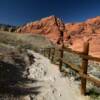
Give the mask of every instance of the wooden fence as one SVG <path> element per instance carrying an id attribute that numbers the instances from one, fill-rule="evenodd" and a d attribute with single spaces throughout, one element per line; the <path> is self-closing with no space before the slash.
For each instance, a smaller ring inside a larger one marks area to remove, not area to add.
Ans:
<path id="1" fill-rule="evenodd" d="M 81 83 L 80 90 L 81 88 L 81 92 L 84 96 L 86 93 L 86 86 L 87 80 L 93 83 L 95 83 L 93 84 L 99 87 L 100 87 L 100 80 L 97 78 L 91 75 L 89 75 L 87 74 L 88 64 L 88 60 L 91 60 L 100 62 L 100 58 L 90 56 L 89 54 L 88 56 L 89 52 L 89 43 L 87 42 L 85 43 L 84 44 L 84 48 L 83 52 L 74 51 L 71 49 L 64 46 L 64 45 L 60 48 L 59 49 L 60 53 L 59 66 L 60 71 L 62 71 L 62 67 L 63 63 L 70 66 L 70 68 L 79 74 L 81 78 Z M 79 55 L 82 59 L 82 63 L 80 67 L 79 67 L 76 65 L 71 63 L 66 60 L 63 59 L 64 53 L 64 51 L 75 54 Z M 43 53 L 45 57 L 45 52 L 48 50 L 48 58 L 51 59 L 52 62 L 54 58 L 55 49 L 57 48 L 46 48 L 48 49 L 44 49 L 43 52 Z M 51 51 L 53 51 L 52 53 L 51 55 Z"/>

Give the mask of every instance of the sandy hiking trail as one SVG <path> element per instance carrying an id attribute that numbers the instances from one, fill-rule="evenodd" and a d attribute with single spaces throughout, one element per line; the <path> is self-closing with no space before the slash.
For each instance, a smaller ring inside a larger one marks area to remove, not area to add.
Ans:
<path id="1" fill-rule="evenodd" d="M 37 53 L 34 53 L 32 52 L 35 57 L 35 61 L 36 63 L 32 65 L 31 66 L 29 71 L 30 73 L 29 78 L 35 78 L 39 80 L 40 81 L 32 85 L 37 86 L 41 86 L 40 90 L 40 94 L 36 96 L 30 96 L 33 97 L 33 100 L 89 100 L 89 98 L 85 96 L 82 96 L 80 93 L 80 91 L 79 86 L 74 83 L 74 81 L 72 81 L 68 78 L 63 76 L 62 75 L 59 70 L 57 65 L 52 64 L 48 59 Z M 35 69 L 36 67 L 36 71 Z M 29 100 L 31 100 L 30 98 Z"/>

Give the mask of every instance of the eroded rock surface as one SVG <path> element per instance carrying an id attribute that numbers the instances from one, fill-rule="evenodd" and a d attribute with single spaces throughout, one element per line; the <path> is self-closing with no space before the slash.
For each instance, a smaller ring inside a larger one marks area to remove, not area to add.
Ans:
<path id="1" fill-rule="evenodd" d="M 48 17 L 47 17 L 35 22 L 32 22 L 22 26 L 15 31 L 21 33 L 22 33 L 26 34 L 24 33 L 40 34 L 44 35 L 50 40 L 54 43 L 58 43 L 56 42 L 58 41 L 60 37 L 60 33 L 59 29 L 63 30 L 64 32 L 64 41 L 65 45 L 69 45 L 73 50 L 82 51 L 83 49 L 83 43 L 88 40 L 90 41 L 90 55 L 97 56 L 95 57 L 100 57 L 100 51 L 99 53 L 100 49 L 100 16 L 98 16 L 94 18 L 89 19 L 83 22 L 77 23 L 78 22 L 74 23 L 69 23 L 68 25 L 68 23 L 64 25 L 64 23 L 58 18 L 54 16 L 50 16 Z M 64 28 L 65 25 L 65 30 Z"/>
<path id="2" fill-rule="evenodd" d="M 100 49 L 100 16 L 97 17 L 89 19 L 84 22 L 77 23 L 73 23 L 65 24 L 67 32 L 67 34 L 70 39 L 69 38 L 69 43 L 72 49 L 79 51 L 82 51 L 83 49 L 83 45 L 85 41 L 89 40 L 90 44 L 90 50 L 89 48 L 90 53 L 88 54 L 98 57 L 100 57 L 100 51 L 99 53 Z"/>
<path id="3" fill-rule="evenodd" d="M 16 30 L 16 32 L 23 33 L 27 33 L 38 34 L 42 34 L 46 36 L 48 38 L 55 43 L 57 42 L 60 36 L 60 32 L 59 29 L 64 30 L 64 23 L 58 18 L 54 16 L 50 16 L 45 18 L 44 18 L 39 21 L 29 23 L 25 25 L 24 25 Z"/>

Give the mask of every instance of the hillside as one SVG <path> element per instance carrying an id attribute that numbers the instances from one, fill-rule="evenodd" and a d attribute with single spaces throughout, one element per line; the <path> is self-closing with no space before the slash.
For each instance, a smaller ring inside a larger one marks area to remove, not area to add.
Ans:
<path id="1" fill-rule="evenodd" d="M 17 47 L 15 48 L 20 48 L 33 49 L 34 50 L 38 48 L 44 48 L 53 46 L 53 44 L 47 39 L 42 35 L 37 34 L 33 36 L 32 34 L 17 34 L 13 32 L 14 33 L 10 32 L 6 32 L 0 31 L 0 44 L 8 45 L 9 47 L 9 45 L 12 46 Z"/>
<path id="2" fill-rule="evenodd" d="M 4 31 L 13 32 L 17 29 L 17 26 L 10 25 L 4 24 L 0 24 L 0 31 Z"/>
<path id="3" fill-rule="evenodd" d="M 64 41 L 65 45 L 66 45 L 70 46 L 73 50 L 82 51 L 83 49 L 83 45 L 84 41 L 85 41 L 89 40 L 90 44 L 90 55 L 91 55 L 95 56 L 100 57 L 100 43 L 99 45 L 100 41 L 100 16 L 97 16 L 99 17 L 89 19 L 83 22 L 77 23 L 73 23 L 65 24 L 58 18 L 54 16 L 51 16 L 47 17 L 35 22 L 27 23 L 27 24 L 20 27 L 15 31 L 17 32 L 26 34 L 24 33 L 40 34 L 42 34 L 46 37 L 51 41 L 54 43 L 57 43 L 58 39 L 59 41 L 60 35 L 60 30 L 59 30 L 60 28 L 63 32 L 64 30 Z"/>
<path id="4" fill-rule="evenodd" d="M 60 37 L 60 30 L 58 29 L 64 30 L 64 23 L 58 18 L 54 16 L 48 16 L 50 17 L 42 18 L 41 20 L 33 22 L 27 23 L 27 24 L 22 26 L 16 30 L 16 32 L 23 33 L 27 33 L 38 34 L 42 34 L 55 43 L 57 42 Z"/>
<path id="5" fill-rule="evenodd" d="M 72 49 L 80 51 L 82 51 L 82 49 L 84 41 L 85 41 L 89 40 L 90 44 L 90 55 L 91 55 L 95 56 L 100 57 L 100 17 L 98 16 L 99 17 L 89 19 L 84 22 L 78 23 L 73 23 L 65 24 L 67 33 L 68 34 L 69 42 L 69 43 L 72 48 Z"/>
<path id="6" fill-rule="evenodd" d="M 54 44 L 43 35 L 41 34 L 29 34 L 21 33 L 23 34 L 18 33 L 18 34 L 10 32 L 6 32 L 0 31 L 0 88 L 1 92 L 0 97 L 5 99 L 6 98 L 9 100 L 15 100 L 13 99 L 24 100 L 30 100 L 34 99 L 41 100 L 66 100 L 66 99 L 73 100 L 73 98 L 77 100 L 89 100 L 89 98 L 82 96 L 81 96 L 77 86 L 79 86 L 80 82 L 79 84 L 80 81 L 77 81 L 77 78 L 81 78 L 75 75 L 73 71 L 66 69 L 68 70 L 67 77 L 64 77 L 62 73 L 59 72 L 59 70 L 56 65 L 51 64 L 51 62 L 46 58 L 39 54 L 34 52 L 34 51 L 38 52 L 38 50 L 43 50 L 40 48 L 46 48 L 54 46 Z M 79 65 L 81 61 L 80 61 L 79 57 L 76 56 L 66 52 L 64 55 L 64 58 L 78 65 Z M 100 77 L 99 71 L 97 68 L 93 67 L 93 69 L 90 67 L 93 66 L 99 67 L 99 64 L 92 64 L 91 62 L 91 65 L 89 63 L 89 73 L 91 73 L 95 76 Z M 97 98 L 99 98 L 99 88 L 94 87 L 93 89 L 96 89 L 96 91 L 98 90 L 97 94 Z M 53 56 L 58 59 L 59 59 L 57 51 L 55 51 L 55 53 Z M 91 87 L 89 87 L 90 89 L 94 86 L 91 85 Z M 3 92 L 3 96 L 2 94 Z"/>

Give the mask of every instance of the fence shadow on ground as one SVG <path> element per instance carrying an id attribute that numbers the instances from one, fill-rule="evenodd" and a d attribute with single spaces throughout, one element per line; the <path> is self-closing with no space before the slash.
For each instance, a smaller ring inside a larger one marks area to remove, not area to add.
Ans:
<path id="1" fill-rule="evenodd" d="M 41 88 L 40 86 L 34 87 L 25 87 L 24 84 L 30 83 L 35 84 L 33 83 L 39 82 L 37 80 L 24 78 L 23 75 L 23 71 L 26 70 L 22 67 L 17 65 L 2 61 L 0 61 L 0 94 L 6 95 L 4 94 L 6 94 L 18 96 L 23 95 L 28 95 L 32 94 L 36 95 L 40 93 L 39 88 Z"/>

